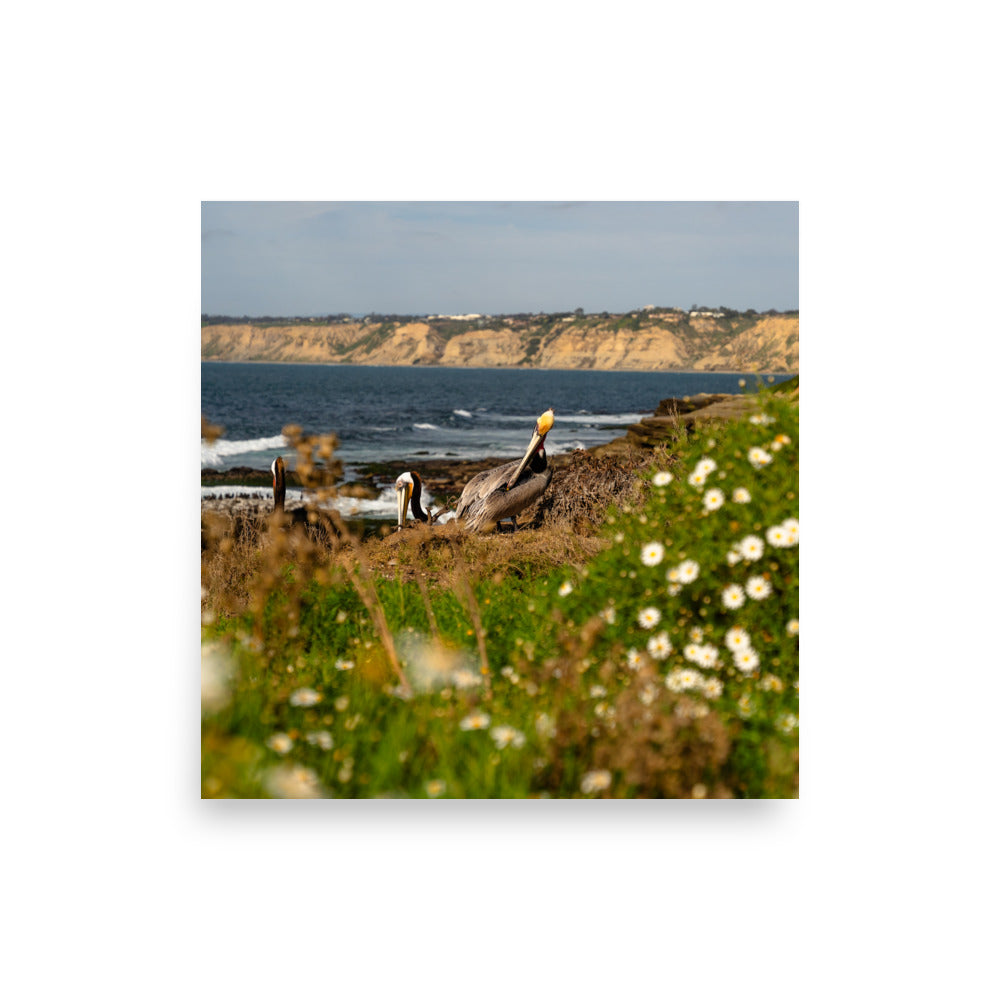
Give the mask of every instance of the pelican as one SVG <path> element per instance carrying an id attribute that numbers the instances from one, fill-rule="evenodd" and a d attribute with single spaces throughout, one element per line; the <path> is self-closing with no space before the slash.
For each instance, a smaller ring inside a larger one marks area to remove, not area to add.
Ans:
<path id="1" fill-rule="evenodd" d="M 279 455 L 272 463 L 271 467 L 274 499 L 273 513 L 282 514 L 282 519 L 292 525 L 303 525 L 316 540 L 325 536 L 328 540 L 332 534 L 339 536 L 341 532 L 326 513 L 314 509 L 312 516 L 306 507 L 296 507 L 286 512 L 285 505 L 286 482 L 285 477 L 285 466 L 283 458 Z"/>
<path id="2" fill-rule="evenodd" d="M 271 467 L 274 502 L 273 512 L 285 513 L 286 479 L 285 474 L 285 466 L 283 458 L 279 455 L 272 463 Z M 301 508 L 297 508 L 289 513 L 293 523 L 306 521 L 306 511 Z"/>
<path id="3" fill-rule="evenodd" d="M 397 530 L 404 528 L 407 504 L 410 503 L 413 519 L 427 523 L 430 519 L 428 513 L 421 506 L 421 492 L 422 484 L 420 476 L 416 471 L 402 473 L 395 481 L 395 489 L 397 493 L 398 514 L 397 519 Z"/>
<path id="4" fill-rule="evenodd" d="M 465 486 L 456 509 L 456 519 L 465 519 L 467 527 L 471 530 L 492 526 L 504 519 L 510 519 L 517 530 L 516 516 L 538 498 L 548 486 L 553 472 L 548 466 L 543 440 L 554 424 L 554 413 L 551 407 L 537 419 L 530 443 L 522 459 L 478 474 Z"/>

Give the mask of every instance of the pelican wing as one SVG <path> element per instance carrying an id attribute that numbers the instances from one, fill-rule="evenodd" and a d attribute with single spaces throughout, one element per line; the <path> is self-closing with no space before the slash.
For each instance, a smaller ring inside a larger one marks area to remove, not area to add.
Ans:
<path id="1" fill-rule="evenodd" d="M 483 471 L 472 478 L 463 490 L 456 508 L 456 518 L 460 519 L 502 486 L 519 465 L 519 460 L 515 460 L 497 468 Z"/>
<path id="2" fill-rule="evenodd" d="M 501 477 L 501 486 L 486 495 L 478 497 L 469 504 L 466 513 L 467 527 L 471 530 L 477 530 L 495 523 L 501 520 L 514 517 L 537 499 L 547 488 L 552 477 L 551 467 L 539 473 L 523 473 L 514 486 L 507 491 L 502 484 L 505 477 Z M 507 477 L 516 469 L 517 463 L 511 463 L 511 467 L 506 472 Z"/>

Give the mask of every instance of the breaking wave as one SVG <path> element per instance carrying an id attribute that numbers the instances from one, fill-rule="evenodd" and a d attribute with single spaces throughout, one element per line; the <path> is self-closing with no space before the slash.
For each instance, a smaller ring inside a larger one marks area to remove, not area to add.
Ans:
<path id="1" fill-rule="evenodd" d="M 283 434 L 271 437 L 232 441 L 219 439 L 210 445 L 203 441 L 201 445 L 201 462 L 203 468 L 220 468 L 224 465 L 232 465 L 233 456 L 251 456 L 259 453 L 284 449 L 289 445 Z"/>

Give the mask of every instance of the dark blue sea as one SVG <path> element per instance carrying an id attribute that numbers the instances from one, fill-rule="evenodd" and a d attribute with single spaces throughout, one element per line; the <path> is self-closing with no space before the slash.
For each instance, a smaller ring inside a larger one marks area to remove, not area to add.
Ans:
<path id="1" fill-rule="evenodd" d="M 623 434 L 626 426 L 653 412 L 662 398 L 715 392 L 738 393 L 742 377 L 750 388 L 769 376 L 710 373 L 680 373 L 533 369 L 527 370 L 203 362 L 201 398 L 203 416 L 224 428 L 223 437 L 210 447 L 202 443 L 202 468 L 225 469 L 243 465 L 266 470 L 280 453 L 293 468 L 295 456 L 281 435 L 282 427 L 295 423 L 307 433 L 336 433 L 341 443 L 337 454 L 347 470 L 372 461 L 447 458 L 518 458 L 527 446 L 537 417 L 551 405 L 556 421 L 545 442 L 550 455 L 605 443 Z M 791 376 L 774 375 L 775 383 Z"/>

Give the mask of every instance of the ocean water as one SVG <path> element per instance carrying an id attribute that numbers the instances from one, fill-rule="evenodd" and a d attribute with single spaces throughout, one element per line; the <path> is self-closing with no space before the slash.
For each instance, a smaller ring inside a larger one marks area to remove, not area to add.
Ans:
<path id="1" fill-rule="evenodd" d="M 625 433 L 626 426 L 653 412 L 661 399 L 699 393 L 740 392 L 739 379 L 755 386 L 758 376 L 737 374 L 352 366 L 203 362 L 201 384 L 202 413 L 210 422 L 224 427 L 224 435 L 211 446 L 202 442 L 201 467 L 221 470 L 243 465 L 266 470 L 279 453 L 293 469 L 296 458 L 280 431 L 292 422 L 308 433 L 336 433 L 341 443 L 336 454 L 348 471 L 368 462 L 411 459 L 418 470 L 420 458 L 518 458 L 524 453 L 538 416 L 551 405 L 556 421 L 545 442 L 550 455 L 605 443 Z M 394 515 L 395 501 L 390 488 L 385 501 L 357 501 L 358 513 Z M 791 376 L 774 375 L 775 383 Z M 203 497 L 213 492 L 203 486 Z"/>

